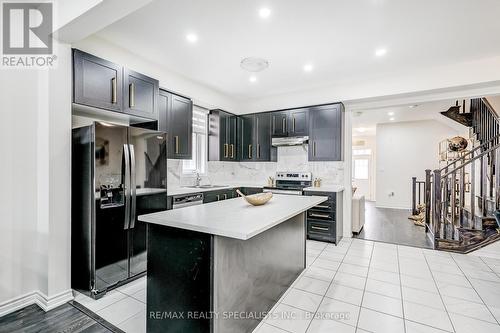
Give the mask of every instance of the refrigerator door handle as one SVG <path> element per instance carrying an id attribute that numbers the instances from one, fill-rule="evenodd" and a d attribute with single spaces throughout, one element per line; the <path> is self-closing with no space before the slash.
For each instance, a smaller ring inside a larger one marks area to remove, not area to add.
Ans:
<path id="1" fill-rule="evenodd" d="M 131 189 L 131 199 L 130 222 L 130 227 L 132 230 L 135 226 L 136 212 L 136 201 L 137 203 L 136 194 L 136 174 L 135 155 L 134 146 L 131 144 L 129 144 L 130 156 L 130 161 L 131 169 L 130 167 Z"/>
<path id="2" fill-rule="evenodd" d="M 131 187 L 130 180 L 130 154 L 129 149 L 127 144 L 123 144 L 123 156 L 125 168 L 124 173 L 124 177 L 125 205 L 125 209 L 124 230 L 129 229 L 130 215 L 130 191 Z"/>

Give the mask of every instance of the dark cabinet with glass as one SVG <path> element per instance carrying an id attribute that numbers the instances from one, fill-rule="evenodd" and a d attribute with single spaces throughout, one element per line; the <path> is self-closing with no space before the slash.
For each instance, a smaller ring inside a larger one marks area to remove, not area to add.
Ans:
<path id="1" fill-rule="evenodd" d="M 334 104 L 309 108 L 309 146 L 308 153 L 309 161 L 343 161 L 343 123 L 344 125 L 343 104 Z"/>
<path id="2" fill-rule="evenodd" d="M 235 161 L 239 160 L 238 156 L 237 141 L 237 129 L 238 117 L 230 113 L 218 109 L 216 110 L 211 110 L 209 114 L 208 137 L 209 142 L 208 147 L 208 155 L 210 161 Z"/>
<path id="3" fill-rule="evenodd" d="M 162 89 L 160 91 L 158 104 L 159 106 L 158 130 L 167 132 L 168 158 L 173 159 L 192 159 L 192 128 L 193 104 L 191 100 L 185 97 L 179 96 Z"/>

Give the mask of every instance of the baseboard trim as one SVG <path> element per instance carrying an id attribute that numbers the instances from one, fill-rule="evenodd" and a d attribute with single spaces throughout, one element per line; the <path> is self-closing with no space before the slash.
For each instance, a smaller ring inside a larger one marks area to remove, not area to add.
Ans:
<path id="1" fill-rule="evenodd" d="M 65 303 L 74 299 L 73 293 L 71 289 L 49 297 L 46 295 L 39 291 L 34 291 L 8 301 L 0 303 L 0 317 L 8 314 L 33 304 L 36 304 L 45 311 L 51 310 Z"/>

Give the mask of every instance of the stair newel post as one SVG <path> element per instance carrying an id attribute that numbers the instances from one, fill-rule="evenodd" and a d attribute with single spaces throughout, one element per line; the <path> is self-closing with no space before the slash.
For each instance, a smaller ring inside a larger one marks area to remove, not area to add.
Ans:
<path id="1" fill-rule="evenodd" d="M 496 210 L 500 209 L 500 170 L 497 166 L 497 162 L 500 162 L 500 149 L 498 148 L 497 148 L 494 150 L 495 156 L 494 174 L 495 178 L 495 189 L 494 193 L 495 197 L 495 208 Z M 495 141 L 498 141 L 498 137 L 497 140 Z"/>
<path id="2" fill-rule="evenodd" d="M 442 217 L 441 215 L 442 221 L 443 231 L 441 236 L 446 239 L 447 237 L 448 218 L 449 206 L 450 202 L 449 201 L 449 194 L 450 194 L 449 190 L 450 184 L 449 182 L 450 178 L 448 174 L 448 167 L 446 167 L 444 171 L 444 176 L 445 177 L 441 178 L 443 182 L 442 187 L 442 194 L 441 199 L 442 203 L 441 208 L 442 206 Z"/>
<path id="3" fill-rule="evenodd" d="M 441 180 L 441 175 L 439 170 L 434 170 L 433 181 L 433 191 L 432 195 L 433 199 L 433 216 L 434 232 L 435 238 L 440 238 L 441 222 L 442 204 L 441 199 L 442 195 Z"/>
<path id="4" fill-rule="evenodd" d="M 451 230 L 452 234 L 450 235 L 453 240 L 455 237 L 455 231 L 454 233 L 457 218 L 456 214 L 457 208 L 456 203 L 457 195 L 456 197 L 457 191 L 457 175 L 456 171 L 453 171 L 451 175 L 450 197 L 451 215 L 450 223 L 449 227 Z"/>
<path id="5" fill-rule="evenodd" d="M 487 169 L 488 165 L 487 163 L 487 159 L 485 155 L 482 155 L 480 159 L 481 167 L 480 178 L 481 186 L 480 184 L 481 205 L 481 213 L 483 217 L 487 215 L 486 199 L 487 193 Z"/>
<path id="6" fill-rule="evenodd" d="M 463 167 L 459 169 L 459 178 L 460 176 L 459 185 L 459 206 L 458 210 L 459 216 L 459 222 L 458 226 L 463 228 L 464 220 L 463 211 L 465 204 L 465 166 L 461 166 Z M 465 159 L 466 158 L 462 157 L 462 165 L 465 163 Z"/>
<path id="7" fill-rule="evenodd" d="M 431 170 L 426 168 L 425 173 L 425 189 L 424 187 L 425 196 L 424 200 L 425 206 L 425 220 L 428 227 L 427 229 L 426 227 L 426 233 L 428 230 L 428 228 L 432 228 L 432 232 L 434 232 L 433 225 L 431 222 L 431 215 L 430 217 L 431 209 Z"/>
<path id="8" fill-rule="evenodd" d="M 417 179 L 416 177 L 412 177 L 412 214 L 415 215 L 417 214 L 416 205 L 416 187 Z"/>
<path id="9" fill-rule="evenodd" d="M 472 162 L 470 164 L 470 203 L 471 215 L 470 213 L 471 218 L 469 222 L 470 223 L 469 227 L 473 229 L 474 229 L 475 225 L 475 210 L 476 206 L 475 189 L 476 184 L 475 181 L 475 169 L 476 161 L 474 161 L 475 154 L 474 150 L 471 155 Z"/>

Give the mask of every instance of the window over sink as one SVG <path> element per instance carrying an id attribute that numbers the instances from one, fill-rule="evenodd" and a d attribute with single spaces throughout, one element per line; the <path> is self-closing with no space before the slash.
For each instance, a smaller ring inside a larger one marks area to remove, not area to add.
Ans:
<path id="1" fill-rule="evenodd" d="M 208 110 L 195 105 L 193 108 L 193 122 L 192 145 L 192 159 L 188 160 L 183 160 L 182 165 L 182 170 L 183 174 L 193 174 L 197 172 L 201 174 L 205 174 L 207 170 L 207 118 Z"/>

